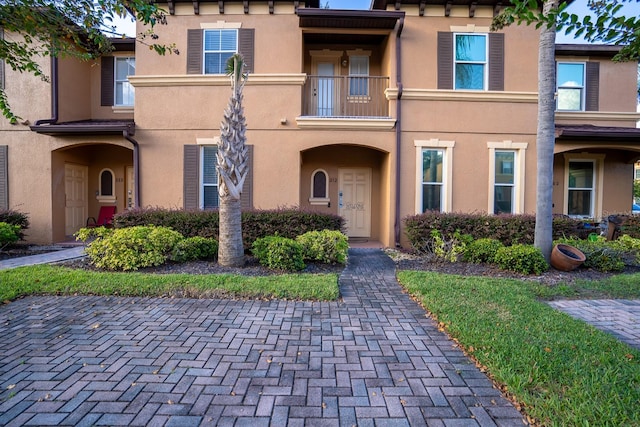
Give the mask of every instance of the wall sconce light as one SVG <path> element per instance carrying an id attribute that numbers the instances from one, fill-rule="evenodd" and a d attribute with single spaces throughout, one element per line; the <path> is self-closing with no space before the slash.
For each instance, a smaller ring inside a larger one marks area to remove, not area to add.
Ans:
<path id="1" fill-rule="evenodd" d="M 346 67 L 348 65 L 348 61 L 347 59 L 343 59 L 341 64 L 342 64 L 343 67 Z"/>

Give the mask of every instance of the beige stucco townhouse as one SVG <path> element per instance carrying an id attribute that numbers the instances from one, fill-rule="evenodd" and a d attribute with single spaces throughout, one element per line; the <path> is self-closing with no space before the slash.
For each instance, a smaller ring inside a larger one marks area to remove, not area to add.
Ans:
<path id="1" fill-rule="evenodd" d="M 374 0 L 369 11 L 319 9 L 319 1 L 215 0 L 176 1 L 162 4 L 168 14 L 168 25 L 156 28 L 163 42 L 175 43 L 181 54 L 162 57 L 131 40 L 117 40 L 113 54 L 87 64 L 64 58 L 51 61 L 51 84 L 4 69 L 3 82 L 16 113 L 26 121 L 20 125 L 0 124 L 0 206 L 30 213 L 29 241 L 62 242 L 84 225 L 87 217 L 97 215 L 100 206 L 115 205 L 119 211 L 138 206 L 198 209 L 217 208 L 217 180 L 214 162 L 221 118 L 230 92 L 229 79 L 223 74 L 225 58 L 240 51 L 248 64 L 249 79 L 244 93 L 252 171 L 243 191 L 243 208 L 269 209 L 291 205 L 345 216 L 349 237 L 377 241 L 386 246 L 407 243 L 402 230 L 403 217 L 430 209 L 452 212 L 533 213 L 535 209 L 537 86 L 537 33 L 534 28 L 518 25 L 496 33 L 488 32 L 491 19 L 505 2 L 494 0 Z M 609 213 L 631 210 L 633 165 L 640 156 L 640 134 L 636 129 L 636 63 L 612 63 L 616 47 L 580 45 L 557 45 L 557 123 L 553 189 L 555 213 L 597 219 Z"/>

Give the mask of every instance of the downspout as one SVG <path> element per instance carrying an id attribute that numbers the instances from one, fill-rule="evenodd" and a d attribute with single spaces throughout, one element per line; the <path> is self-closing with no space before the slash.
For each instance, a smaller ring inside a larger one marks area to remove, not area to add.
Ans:
<path id="1" fill-rule="evenodd" d="M 400 18 L 397 32 L 396 45 L 396 74 L 398 93 L 396 103 L 396 162 L 395 166 L 396 170 L 395 177 L 395 213 L 394 226 L 395 246 L 400 248 L 400 233 L 401 229 L 400 218 L 400 202 L 401 180 L 401 157 L 402 117 L 401 98 L 403 93 L 402 76 L 402 62 L 401 35 L 404 24 L 404 16 Z"/>
<path id="2" fill-rule="evenodd" d="M 137 141 L 130 135 L 128 130 L 123 130 L 123 136 L 125 139 L 133 144 L 133 157 L 134 179 L 135 187 L 134 208 L 140 208 L 140 190 L 139 167 L 139 145 Z"/>
<path id="3" fill-rule="evenodd" d="M 40 119 L 35 122 L 35 126 L 46 124 L 56 124 L 58 120 L 58 94 L 59 96 L 58 87 L 58 58 L 53 56 L 51 58 L 51 107 L 52 117 L 49 119 Z"/>

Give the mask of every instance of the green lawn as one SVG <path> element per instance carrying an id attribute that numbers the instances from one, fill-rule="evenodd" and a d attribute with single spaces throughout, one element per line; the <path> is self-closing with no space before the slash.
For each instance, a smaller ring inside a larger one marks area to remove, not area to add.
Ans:
<path id="1" fill-rule="evenodd" d="M 339 294 L 337 274 L 289 274 L 265 276 L 217 275 L 160 274 L 99 272 L 46 265 L 39 265 L 0 271 L 0 301 L 8 301 L 28 295 L 72 295 L 76 294 L 95 295 L 140 296 L 172 296 L 185 297 L 270 298 L 304 300 L 336 300 Z"/>
<path id="2" fill-rule="evenodd" d="M 640 275 L 619 275 L 601 283 L 582 282 L 550 288 L 517 280 L 454 276 L 427 272 L 403 271 L 398 273 L 399 280 L 443 325 L 479 363 L 487 368 L 489 374 L 522 404 L 526 412 L 544 425 L 571 426 L 640 426 L 640 353 L 609 335 L 553 309 L 539 299 L 540 295 L 548 297 L 591 295 L 601 297 L 639 298 L 640 294 Z"/>

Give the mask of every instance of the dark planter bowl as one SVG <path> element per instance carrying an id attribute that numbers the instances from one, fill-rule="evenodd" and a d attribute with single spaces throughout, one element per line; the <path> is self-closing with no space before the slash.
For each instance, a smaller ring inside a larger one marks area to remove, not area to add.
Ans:
<path id="1" fill-rule="evenodd" d="M 564 244 L 559 244 L 553 247 L 550 260 L 553 267 L 558 270 L 565 271 L 572 271 L 581 265 L 586 259 L 586 257 L 582 251 L 572 246 Z"/>

